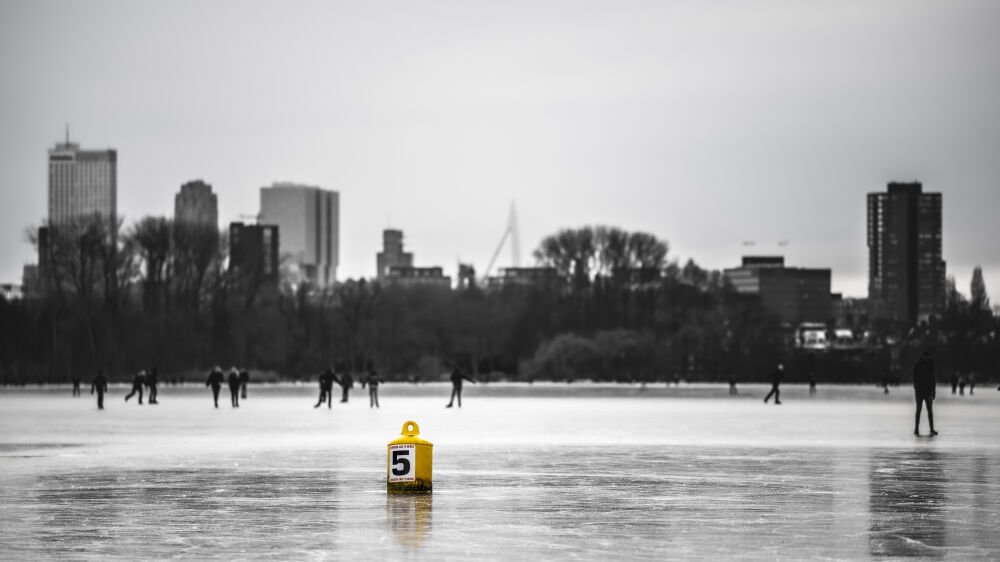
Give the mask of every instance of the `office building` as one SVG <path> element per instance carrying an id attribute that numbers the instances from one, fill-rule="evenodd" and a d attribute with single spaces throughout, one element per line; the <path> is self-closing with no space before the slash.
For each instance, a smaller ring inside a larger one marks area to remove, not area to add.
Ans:
<path id="1" fill-rule="evenodd" d="M 415 286 L 428 286 L 451 289 L 451 277 L 443 275 L 443 269 L 437 266 L 433 267 L 392 266 L 383 280 L 391 285 L 412 287 Z"/>
<path id="2" fill-rule="evenodd" d="M 784 257 L 772 256 L 744 256 L 740 267 L 723 270 L 725 277 L 739 293 L 759 296 L 765 309 L 779 317 L 783 323 L 795 326 L 804 323 L 827 323 L 832 317 L 831 280 L 831 269 L 794 268 L 785 266 Z"/>
<path id="3" fill-rule="evenodd" d="M 280 245 L 279 228 L 274 225 L 245 224 L 241 222 L 230 223 L 229 234 L 230 253 L 229 269 L 236 279 L 252 284 L 265 283 L 272 283 L 276 286 L 279 280 L 280 270 L 279 249 Z"/>
<path id="4" fill-rule="evenodd" d="M 291 283 L 307 283 L 321 287 L 331 286 L 336 281 L 336 271 L 339 264 L 339 192 L 314 187 L 284 182 L 260 189 L 260 224 L 277 225 L 280 231 L 280 258 L 286 262 Z"/>
<path id="5" fill-rule="evenodd" d="M 82 150 L 78 144 L 69 142 L 68 133 L 66 142 L 60 143 L 48 151 L 48 221 L 50 228 L 96 217 L 105 223 L 114 237 L 117 218 L 117 156 L 115 150 Z"/>
<path id="6" fill-rule="evenodd" d="M 555 267 L 509 267 L 507 268 L 500 268 L 498 276 L 492 276 L 487 279 L 487 287 L 494 288 L 515 286 L 526 287 L 554 287 L 560 285 L 561 281 Z"/>
<path id="7" fill-rule="evenodd" d="M 174 219 L 176 223 L 182 224 L 203 225 L 218 228 L 217 196 L 213 193 L 210 185 L 199 179 L 183 184 L 175 197 L 175 208 Z"/>
<path id="8" fill-rule="evenodd" d="M 383 231 L 383 250 L 377 253 L 376 259 L 377 263 L 377 279 L 383 279 L 388 276 L 392 267 L 413 267 L 413 253 L 403 252 L 403 234 L 402 230 L 387 229 Z"/>
<path id="9" fill-rule="evenodd" d="M 872 319 L 888 321 L 898 325 L 908 326 L 942 312 L 945 304 L 945 263 L 942 258 L 942 201 L 940 193 L 924 193 L 920 183 L 893 183 L 888 183 L 887 192 L 869 193 L 867 199 L 869 266 L 869 305 Z"/>

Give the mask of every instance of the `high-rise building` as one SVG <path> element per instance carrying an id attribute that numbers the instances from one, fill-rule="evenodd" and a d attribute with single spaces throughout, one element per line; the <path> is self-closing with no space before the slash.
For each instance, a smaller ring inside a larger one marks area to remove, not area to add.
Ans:
<path id="1" fill-rule="evenodd" d="M 764 308 L 776 315 L 785 323 L 796 325 L 804 323 L 827 323 L 832 317 L 831 278 L 831 269 L 795 268 L 785 266 L 783 256 L 744 256 L 740 267 L 723 270 L 725 277 L 739 293 L 758 295 Z"/>
<path id="2" fill-rule="evenodd" d="M 288 183 L 275 183 L 271 186 L 260 188 L 260 224 L 278 225 L 280 232 L 280 256 L 287 265 L 292 276 L 291 282 L 307 282 L 321 287 L 334 284 L 339 263 L 339 193 L 317 187 Z"/>
<path id="3" fill-rule="evenodd" d="M 175 212 L 174 216 L 175 222 L 189 224 L 205 225 L 218 228 L 217 196 L 213 193 L 210 185 L 199 179 L 185 183 L 175 197 Z"/>
<path id="4" fill-rule="evenodd" d="M 276 284 L 279 279 L 280 268 L 279 255 L 280 240 L 278 227 L 273 225 L 263 225 L 245 224 L 241 222 L 230 223 L 230 252 L 229 269 L 236 275 L 237 279 L 245 279 L 253 283 L 268 282 Z"/>
<path id="5" fill-rule="evenodd" d="M 377 253 L 377 279 L 383 279 L 387 277 L 392 267 L 413 267 L 413 253 L 403 252 L 403 233 L 401 230 L 389 229 L 383 230 L 383 250 Z"/>
<path id="6" fill-rule="evenodd" d="M 871 317 L 907 326 L 943 312 L 945 300 L 945 263 L 942 258 L 942 199 L 940 193 L 923 193 L 921 183 L 902 183 L 890 182 L 886 192 L 868 193 L 867 202 L 869 265 L 869 302 Z"/>
<path id="7" fill-rule="evenodd" d="M 83 150 L 78 144 L 69 142 L 68 133 L 66 142 L 60 143 L 48 151 L 49 174 L 48 187 L 48 221 L 50 226 L 63 225 L 82 218 L 97 217 L 104 220 L 113 233 L 117 216 L 117 156 L 115 150 Z"/>

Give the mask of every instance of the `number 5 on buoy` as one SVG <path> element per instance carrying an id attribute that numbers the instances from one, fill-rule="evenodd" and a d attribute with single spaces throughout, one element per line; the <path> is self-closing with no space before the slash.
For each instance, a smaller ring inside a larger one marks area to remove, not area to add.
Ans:
<path id="1" fill-rule="evenodd" d="M 432 444 L 424 439 L 419 438 L 419 428 L 415 421 L 407 421 L 403 425 L 400 437 L 388 443 L 387 493 L 429 493 L 432 489 Z"/>

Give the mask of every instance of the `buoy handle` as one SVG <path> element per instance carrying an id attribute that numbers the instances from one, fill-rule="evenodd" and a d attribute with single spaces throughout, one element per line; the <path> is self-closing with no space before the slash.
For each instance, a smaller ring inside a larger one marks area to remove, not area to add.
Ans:
<path id="1" fill-rule="evenodd" d="M 416 422 L 412 421 L 408 421 L 403 424 L 401 434 L 409 436 L 414 436 L 419 435 L 419 428 Z"/>

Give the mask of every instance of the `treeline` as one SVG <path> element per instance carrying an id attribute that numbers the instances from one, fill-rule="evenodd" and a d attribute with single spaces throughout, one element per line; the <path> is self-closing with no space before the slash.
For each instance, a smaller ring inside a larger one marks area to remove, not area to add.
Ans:
<path id="1" fill-rule="evenodd" d="M 148 216 L 127 228 L 88 221 L 45 230 L 35 239 L 42 250 L 38 291 L 24 300 L 0 303 L 0 368 L 5 382 L 64 382 L 102 368 L 114 380 L 127 380 L 135 371 L 155 366 L 166 380 L 173 373 L 206 373 L 213 365 L 245 367 L 289 380 L 309 378 L 332 363 L 358 373 L 370 362 L 389 380 L 439 380 L 452 362 L 477 376 L 521 380 L 630 380 L 634 381 L 707 380 L 763 380 L 777 362 L 796 363 L 790 334 L 765 312 L 757 298 L 736 293 L 718 272 L 704 270 L 691 261 L 681 265 L 669 259 L 667 244 L 652 235 L 609 227 L 566 229 L 544 239 L 535 252 L 537 265 L 554 268 L 553 279 L 528 285 L 477 286 L 453 290 L 438 287 L 385 284 L 364 279 L 344 281 L 331 290 L 271 283 L 254 267 L 230 268 L 225 233 Z M 860 380 L 873 378 L 876 370 L 861 359 L 839 360 Z"/>

